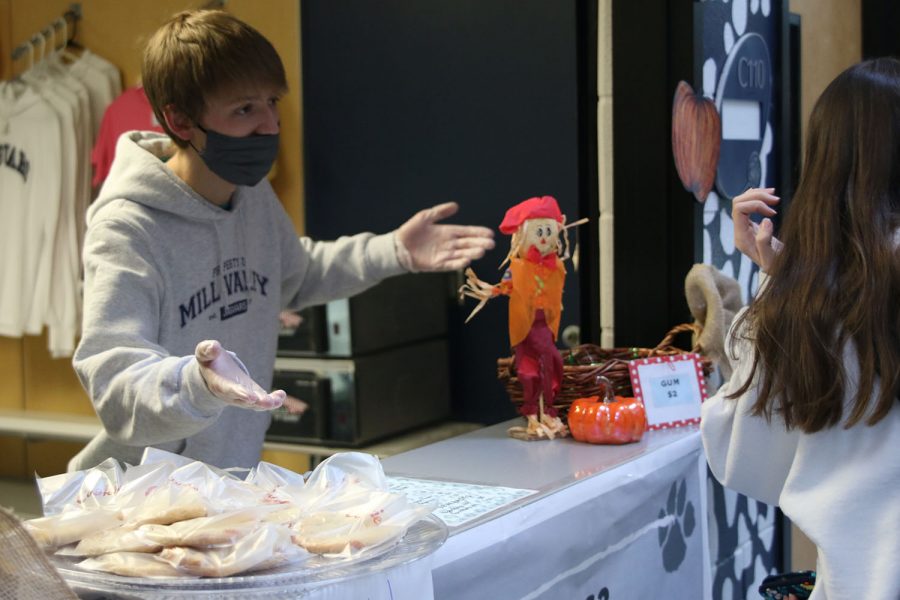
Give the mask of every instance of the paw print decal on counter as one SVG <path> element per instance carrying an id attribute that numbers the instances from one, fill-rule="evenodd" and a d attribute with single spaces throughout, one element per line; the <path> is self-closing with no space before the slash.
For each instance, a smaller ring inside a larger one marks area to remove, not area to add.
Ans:
<path id="1" fill-rule="evenodd" d="M 660 509 L 659 518 L 670 516 L 675 518 L 664 527 L 658 529 L 663 565 L 667 573 L 676 571 L 685 559 L 687 548 L 685 539 L 692 535 L 696 524 L 695 511 L 692 502 L 686 500 L 686 483 L 684 479 L 679 482 L 673 483 L 669 493 L 666 506 Z"/>
<path id="2" fill-rule="evenodd" d="M 604 587 L 596 594 L 596 600 L 610 600 L 610 593 L 608 588 Z M 591 593 L 586 600 L 595 600 L 595 595 Z"/>

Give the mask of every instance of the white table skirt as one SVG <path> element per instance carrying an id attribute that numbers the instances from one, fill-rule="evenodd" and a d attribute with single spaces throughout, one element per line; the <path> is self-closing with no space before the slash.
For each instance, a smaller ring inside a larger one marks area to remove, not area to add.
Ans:
<path id="1" fill-rule="evenodd" d="M 386 459 L 383 464 L 388 475 L 529 489 L 537 492 L 452 529 L 448 541 L 432 556 L 433 597 L 439 600 L 476 598 L 571 599 L 619 599 L 653 597 L 700 599 L 708 597 L 710 573 L 706 524 L 706 464 L 697 427 L 647 433 L 641 442 L 624 446 L 597 446 L 566 440 L 523 442 L 506 436 L 507 422 Z"/>

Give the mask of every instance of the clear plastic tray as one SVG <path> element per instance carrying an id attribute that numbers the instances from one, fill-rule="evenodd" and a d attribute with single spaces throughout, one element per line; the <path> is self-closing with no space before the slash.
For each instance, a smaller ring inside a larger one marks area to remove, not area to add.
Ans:
<path id="1" fill-rule="evenodd" d="M 228 599 L 260 598 L 273 599 L 295 598 L 320 586 L 374 573 L 412 562 L 430 554 L 442 545 L 448 535 L 447 526 L 433 514 L 413 524 L 399 542 L 352 559 L 315 556 L 303 563 L 248 575 L 219 578 L 206 578 L 162 579 L 125 577 L 81 569 L 74 564 L 80 560 L 61 556 L 50 557 L 53 564 L 80 598 L 95 600 L 114 598 L 126 600 L 137 599 L 178 599 L 189 597 Z"/>

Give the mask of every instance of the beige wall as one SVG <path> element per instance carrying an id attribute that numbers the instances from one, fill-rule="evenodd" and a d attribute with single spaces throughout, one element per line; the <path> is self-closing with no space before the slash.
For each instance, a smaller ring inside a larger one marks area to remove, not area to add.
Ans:
<path id="1" fill-rule="evenodd" d="M 281 104 L 282 141 L 273 185 L 299 232 L 304 226 L 302 217 L 303 193 L 300 75 L 300 8 L 297 0 L 226 0 L 224 8 L 255 27 L 273 43 L 284 62 L 290 91 Z M 0 338 L 0 409 L 93 414 L 93 408 L 74 374 L 69 360 L 52 360 L 49 355 L 45 338 L 32 336 L 22 339 Z M 114 63 L 120 69 L 125 87 L 136 85 L 140 79 L 140 60 L 142 48 L 147 39 L 166 18 L 180 10 L 206 5 L 205 0 L 80 0 L 83 16 L 77 25 L 76 39 L 82 46 Z M 27 60 L 11 62 L 11 50 L 64 14 L 71 4 L 71 0 L 0 0 L 0 76 L 6 80 L 27 66 Z M 79 445 L 0 437 L 0 476 L 30 477 L 36 472 L 46 476 L 63 471 L 68 458 L 79 450 Z M 306 470 L 307 458 L 302 456 L 294 466 L 291 456 L 279 456 L 279 463 L 302 470 Z"/>
<path id="2" fill-rule="evenodd" d="M 801 16 L 801 120 L 803 133 L 814 103 L 830 81 L 842 71 L 862 59 L 861 0 L 789 0 L 790 11 Z"/>
<path id="3" fill-rule="evenodd" d="M 861 0 L 790 0 L 790 12 L 801 15 L 801 133 L 805 139 L 806 124 L 815 101 L 833 78 L 846 68 L 862 59 Z M 792 528 L 791 570 L 815 570 L 816 548 L 797 528 Z"/>

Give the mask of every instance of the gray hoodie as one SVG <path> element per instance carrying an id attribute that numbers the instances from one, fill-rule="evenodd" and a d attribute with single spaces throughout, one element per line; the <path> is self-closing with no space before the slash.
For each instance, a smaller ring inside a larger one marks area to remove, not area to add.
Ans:
<path id="1" fill-rule="evenodd" d="M 90 212 L 84 250 L 85 295 L 82 336 L 72 363 L 102 422 L 103 429 L 69 464 L 70 471 L 91 468 L 109 456 L 137 465 L 146 446 L 154 446 L 221 467 L 252 467 L 258 462 L 270 414 L 226 405 L 208 391 L 192 353 L 198 341 L 215 338 L 241 359 L 254 379 L 268 391 L 271 385 L 279 326 L 278 313 L 283 307 L 299 308 L 358 293 L 386 277 L 403 272 L 396 258 L 393 235 L 361 234 L 331 242 L 315 242 L 298 236 L 267 180 L 251 188 L 238 186 L 229 211 L 204 200 L 162 162 L 172 148 L 166 135 L 133 131 L 120 137 L 112 170 Z"/>

